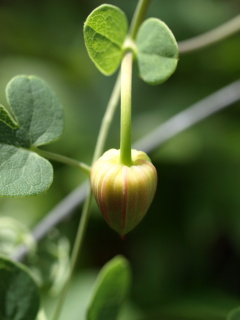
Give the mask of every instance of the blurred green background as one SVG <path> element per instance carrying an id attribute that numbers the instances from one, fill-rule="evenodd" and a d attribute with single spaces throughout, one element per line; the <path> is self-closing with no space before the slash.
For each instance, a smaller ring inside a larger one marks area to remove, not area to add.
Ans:
<path id="1" fill-rule="evenodd" d="M 133 273 L 133 282 L 129 300 L 120 318 L 128 320 L 138 320 L 225 319 L 228 312 L 240 303 L 240 102 L 216 114 L 175 137 L 152 153 L 151 157 L 158 170 L 159 180 L 157 193 L 153 204 L 143 222 L 122 241 L 106 224 L 94 204 L 85 243 L 63 319 L 71 312 L 71 319 L 81 319 L 89 292 L 97 271 L 103 264 L 117 254 L 123 254 L 129 259 Z M 83 39 L 83 24 L 88 14 L 102 2 L 98 0 L 79 1 L 69 0 L 0 0 L 0 102 L 6 104 L 4 89 L 8 81 L 17 74 L 32 74 L 42 77 L 56 91 L 64 106 L 66 123 L 63 137 L 47 149 L 90 163 L 102 117 L 116 76 L 108 77 L 101 75 L 88 58 Z M 135 68 L 133 79 L 133 142 L 158 125 L 202 98 L 239 78 L 240 70 L 240 38 L 238 34 L 216 45 L 191 54 L 180 56 L 179 65 L 174 75 L 164 84 L 154 87 L 146 85 L 139 79 Z M 238 14 L 240 10 L 239 0 L 153 0 L 147 15 L 160 18 L 169 26 L 178 41 L 197 35 L 217 26 Z M 57 203 L 84 180 L 84 175 L 72 168 L 54 163 L 55 179 L 51 189 L 45 194 L 37 197 L 22 199 L 0 199 L 0 215 L 14 217 L 31 228 Z M 59 227 L 61 234 L 73 241 L 81 209 L 73 217 Z M 106 148 L 119 146 L 119 112 L 112 125 Z M 137 1 L 111 0 L 107 2 L 124 10 L 130 22 Z M 52 309 L 48 300 L 47 306 Z"/>

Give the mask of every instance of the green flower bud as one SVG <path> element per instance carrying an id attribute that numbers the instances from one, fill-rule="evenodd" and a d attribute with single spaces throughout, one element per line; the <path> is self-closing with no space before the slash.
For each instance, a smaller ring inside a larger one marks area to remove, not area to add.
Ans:
<path id="1" fill-rule="evenodd" d="M 108 225 L 122 236 L 124 235 L 136 227 L 145 215 L 154 197 L 157 184 L 157 172 L 146 153 L 135 150 L 131 150 L 132 162 L 132 166 L 127 166 L 120 163 L 120 150 L 111 149 L 106 152 L 94 163 L 91 172 L 91 184 L 94 195 L 100 210 Z"/>

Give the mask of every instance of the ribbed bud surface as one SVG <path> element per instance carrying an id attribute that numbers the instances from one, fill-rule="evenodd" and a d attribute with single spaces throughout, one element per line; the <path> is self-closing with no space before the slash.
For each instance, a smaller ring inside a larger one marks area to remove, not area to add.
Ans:
<path id="1" fill-rule="evenodd" d="M 102 214 L 109 226 L 121 235 L 124 235 L 133 229 L 144 217 L 154 197 L 157 184 L 157 174 L 156 170 L 148 156 L 143 151 L 132 150 L 132 165 L 128 167 L 120 163 L 120 150 L 111 149 L 106 152 L 94 163 L 91 172 L 91 184 L 94 195 Z"/>

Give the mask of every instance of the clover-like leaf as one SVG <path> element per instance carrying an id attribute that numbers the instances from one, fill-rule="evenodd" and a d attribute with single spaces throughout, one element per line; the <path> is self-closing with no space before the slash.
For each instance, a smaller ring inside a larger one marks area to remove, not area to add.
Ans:
<path id="1" fill-rule="evenodd" d="M 98 69 L 105 75 L 110 75 L 114 73 L 118 67 L 120 63 L 122 57 L 123 49 L 123 44 L 127 34 L 128 25 L 126 17 L 123 11 L 116 6 L 104 4 L 100 6 L 91 12 L 86 21 L 84 25 L 84 37 L 87 50 L 90 57 Z"/>
<path id="2" fill-rule="evenodd" d="M 110 261 L 103 267 L 98 276 L 95 286 L 93 295 L 88 308 L 87 316 L 87 320 L 104 320 L 109 319 L 113 320 L 117 319 L 118 313 L 129 290 L 130 285 L 131 275 L 130 268 L 128 262 L 125 258 L 121 256 L 117 256 Z"/>
<path id="3" fill-rule="evenodd" d="M 141 25 L 137 34 L 136 40 L 137 50 L 137 58 L 139 74 L 142 79 L 146 82 L 153 85 L 161 83 L 167 80 L 172 74 L 175 70 L 177 65 L 178 59 L 178 48 L 177 43 L 171 31 L 164 22 L 158 19 L 154 18 L 149 18 Z"/>
<path id="4" fill-rule="evenodd" d="M 56 96 L 45 82 L 38 78 L 31 76 L 15 76 L 8 84 L 6 88 L 6 94 L 8 102 L 19 127 L 16 131 L 16 136 L 17 144 L 19 144 L 23 147 L 38 146 L 50 143 L 58 138 L 62 134 L 63 128 L 63 111 Z"/>
<path id="5" fill-rule="evenodd" d="M 0 192 L 1 196 L 21 196 L 36 195 L 41 193 L 48 189 L 52 183 L 53 179 L 53 170 L 52 166 L 49 161 L 43 158 L 34 152 L 13 146 L 8 145 L 0 144 L 0 152 L 1 156 L 0 169 Z"/>
<path id="6" fill-rule="evenodd" d="M 13 78 L 6 87 L 6 94 L 9 108 L 7 109 L 0 105 L 0 153 L 1 157 L 0 166 L 0 196 L 18 196 L 35 195 L 43 192 L 48 189 L 52 182 L 53 178 L 53 170 L 51 164 L 30 149 L 49 143 L 55 140 L 62 134 L 63 128 L 63 110 L 57 98 L 45 82 L 35 77 L 31 76 L 21 75 Z"/>
<path id="7" fill-rule="evenodd" d="M 4 319 L 31 320 L 35 320 L 39 309 L 40 303 L 39 291 L 32 277 L 26 267 L 18 263 L 16 263 L 0 255 L 0 319 Z"/>

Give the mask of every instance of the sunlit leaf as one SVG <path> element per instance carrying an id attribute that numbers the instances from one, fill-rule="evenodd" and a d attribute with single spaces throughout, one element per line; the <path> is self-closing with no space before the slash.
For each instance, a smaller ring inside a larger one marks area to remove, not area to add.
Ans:
<path id="1" fill-rule="evenodd" d="M 123 11 L 122 11 L 117 7 L 110 5 L 104 4 L 95 9 L 88 17 L 84 25 L 84 36 L 85 42 L 89 56 L 97 67 L 102 73 L 106 75 L 110 75 L 114 73 L 118 67 L 120 63 L 122 56 L 122 49 L 125 38 L 127 33 L 128 25 L 126 17 Z"/>
<path id="2" fill-rule="evenodd" d="M 87 314 L 87 320 L 104 320 L 108 319 L 115 320 L 117 317 L 120 309 L 129 290 L 131 274 L 129 265 L 125 258 L 117 256 L 105 265 L 100 272 L 95 285 L 95 289 L 91 300 L 89 306 Z"/>
<path id="3" fill-rule="evenodd" d="M 139 73 L 140 77 L 146 82 L 153 85 L 161 83 L 167 80 L 172 74 L 175 70 L 177 65 L 178 59 L 178 47 L 175 39 L 172 33 L 165 23 L 155 18 L 149 18 L 141 25 L 136 38 L 137 50 L 137 58 Z"/>
<path id="4" fill-rule="evenodd" d="M 20 320 L 35 320 L 40 306 L 40 301 L 38 289 L 33 279 L 27 269 L 23 266 L 19 264 L 9 260 L 2 256 L 0 258 L 0 319 L 13 320 L 13 319 Z"/>

